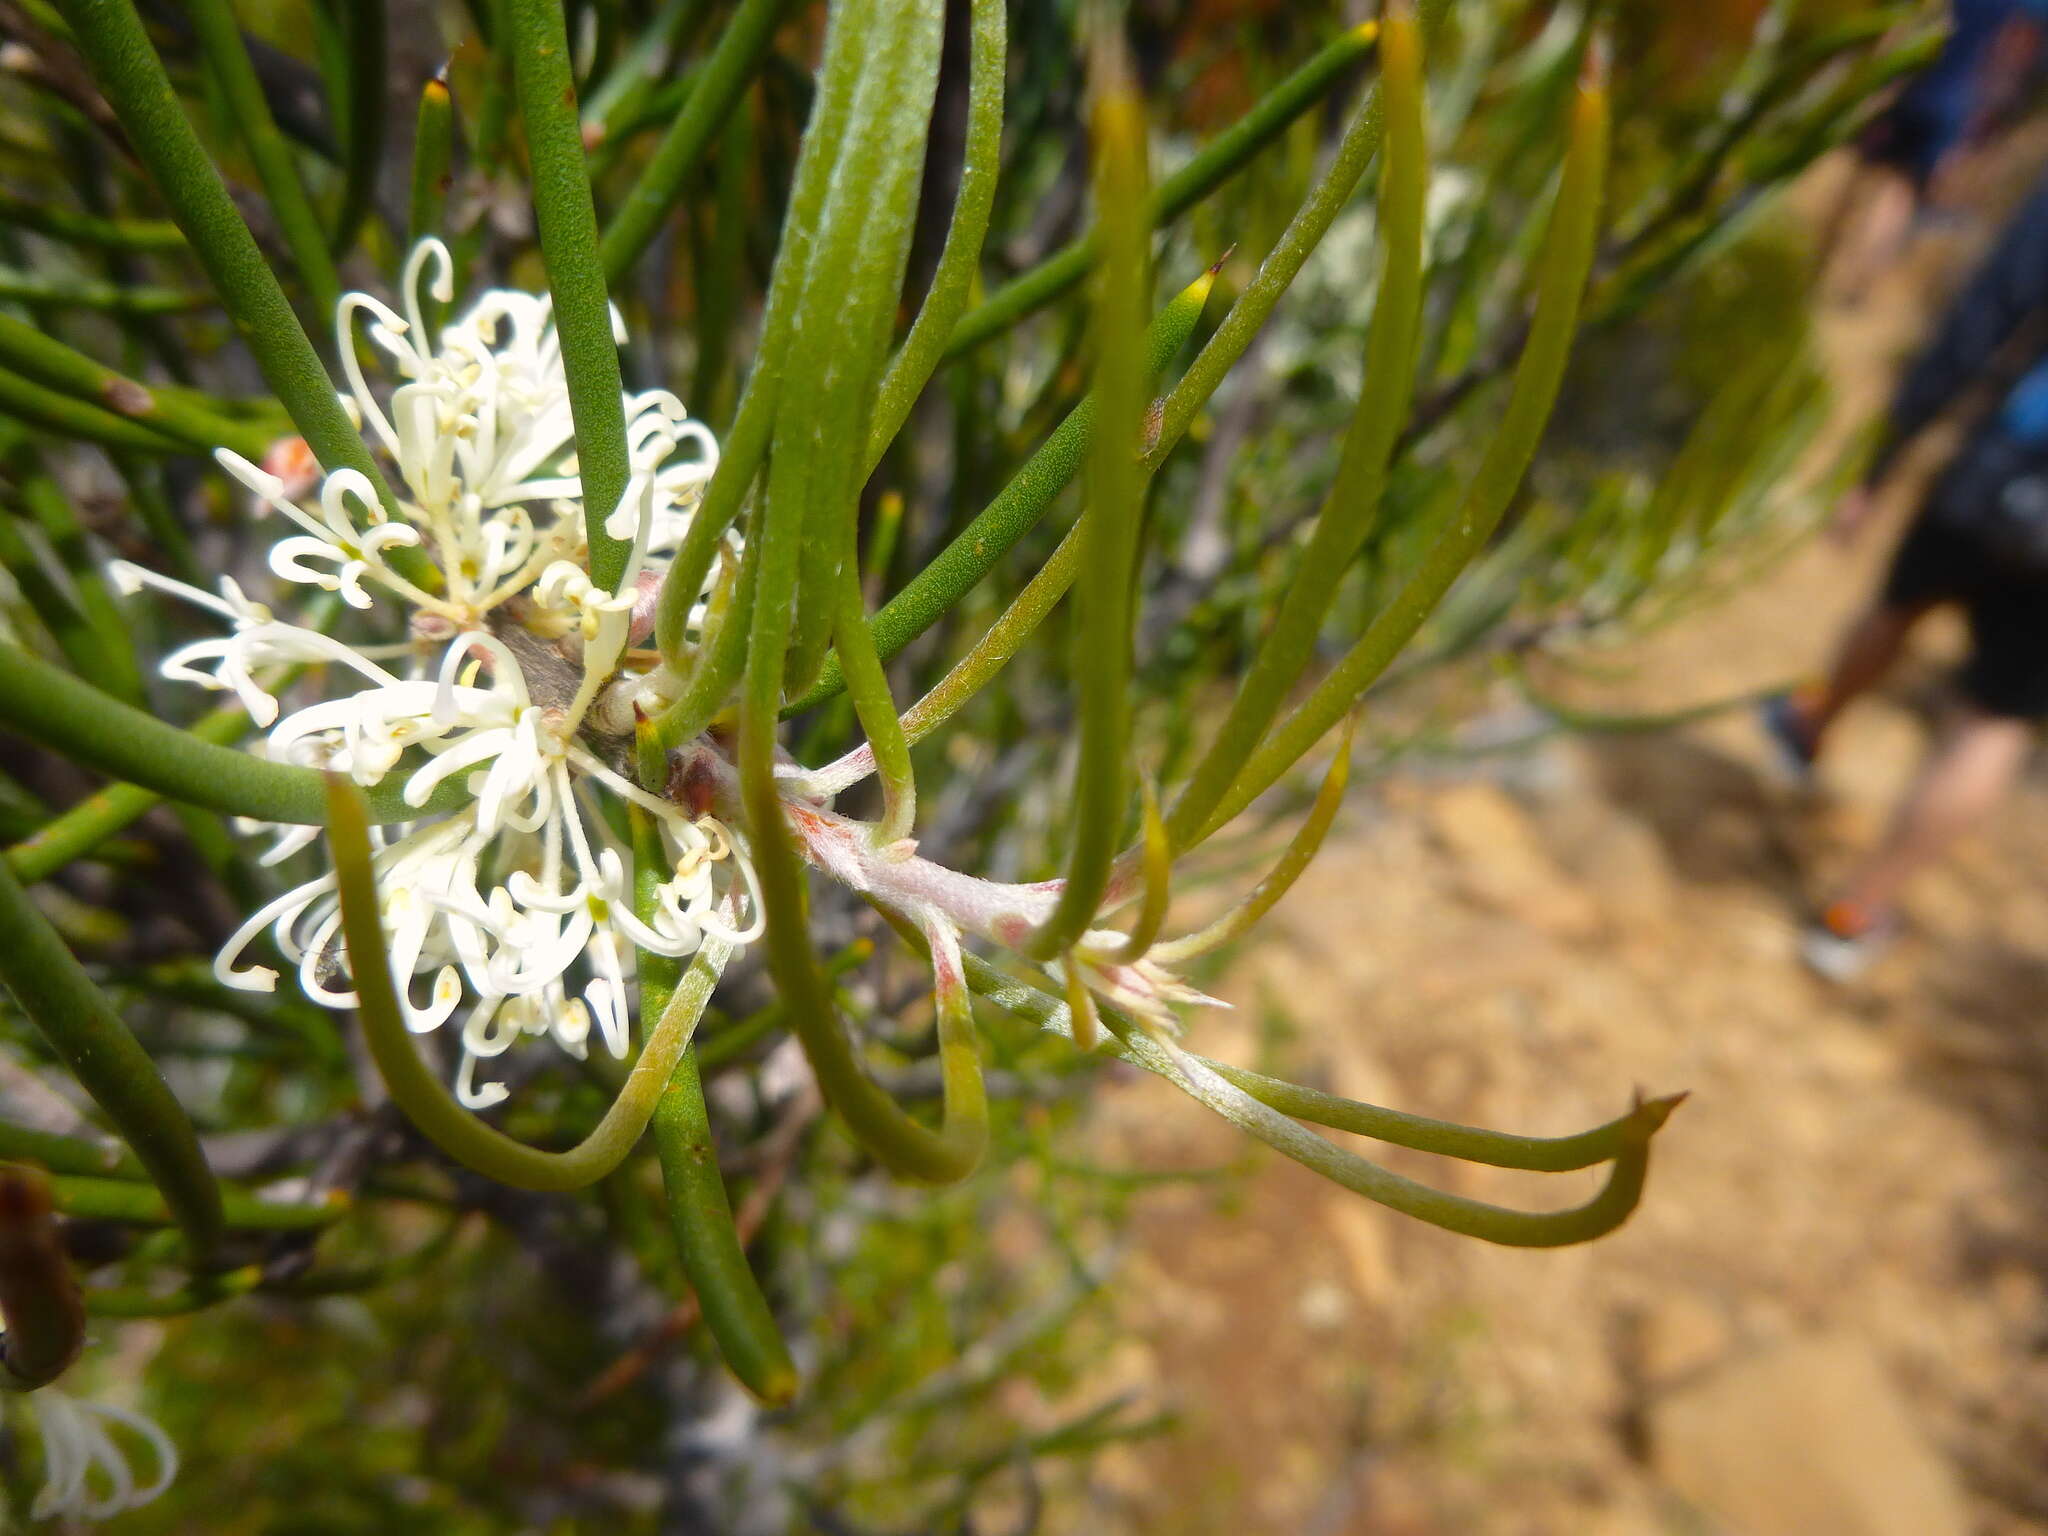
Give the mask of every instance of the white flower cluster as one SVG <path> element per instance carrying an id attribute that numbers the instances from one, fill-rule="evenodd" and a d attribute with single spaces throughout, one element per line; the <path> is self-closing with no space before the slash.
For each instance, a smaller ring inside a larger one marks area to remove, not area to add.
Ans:
<path id="1" fill-rule="evenodd" d="M 174 1481 L 179 1463 L 175 1448 L 163 1429 L 146 1416 L 111 1404 L 76 1398 L 48 1386 L 24 1395 L 36 1417 L 43 1447 L 44 1481 L 30 1508 L 31 1519 L 69 1518 L 101 1521 L 151 1502 Z M 139 1481 L 127 1455 L 109 1432 L 108 1424 L 120 1425 L 147 1444 L 155 1474 L 146 1484 Z"/>
<path id="2" fill-rule="evenodd" d="M 547 298 L 492 290 L 430 340 L 420 290 L 445 304 L 452 296 L 450 253 L 431 238 L 415 248 L 404 269 L 404 317 L 366 294 L 347 294 L 338 309 L 339 351 L 352 390 L 342 400 L 399 471 L 395 517 L 359 471 L 320 472 L 296 440 L 260 467 L 222 449 L 217 460 L 266 507 L 297 527 L 270 550 L 271 571 L 386 620 L 386 638 L 358 645 L 279 619 L 224 577 L 217 596 L 122 562 L 111 573 L 125 591 L 153 585 L 220 614 L 231 632 L 176 649 L 161 664 L 163 675 L 234 693 L 268 734 L 256 748 L 272 760 L 345 772 L 365 787 L 403 771 L 403 798 L 422 818 L 380 831 L 375 863 L 400 1000 L 414 1031 L 436 1030 L 464 1007 L 457 1095 L 474 1108 L 501 1101 L 503 1085 L 476 1083 L 476 1066 L 526 1035 L 548 1034 L 579 1058 L 593 1029 L 615 1057 L 628 1049 L 627 978 L 635 945 L 670 957 L 693 954 L 707 933 L 745 944 L 762 931 L 751 867 L 726 827 L 635 786 L 618 768 L 636 707 L 657 712 L 673 680 L 652 654 L 631 648 L 647 634 L 664 561 L 681 539 L 718 458 L 715 440 L 666 390 L 626 396 L 631 482 L 604 527 L 632 550 L 616 594 L 591 583 L 569 398 Z M 267 927 L 311 999 L 338 1009 L 355 1005 L 342 962 L 335 876 L 330 872 L 291 889 L 250 916 L 216 958 L 216 975 L 230 987 L 271 991 L 277 973 L 242 957 Z M 669 862 L 651 923 L 634 916 L 627 866 L 598 802 L 610 794 L 656 815 Z M 286 713 L 261 677 L 276 666 L 319 667 L 358 686 Z M 401 381 L 381 406 L 355 356 L 355 315 Z M 282 827 L 263 863 L 276 864 L 316 840 L 317 827 Z M 438 815 L 429 802 L 452 779 L 470 798 Z"/>

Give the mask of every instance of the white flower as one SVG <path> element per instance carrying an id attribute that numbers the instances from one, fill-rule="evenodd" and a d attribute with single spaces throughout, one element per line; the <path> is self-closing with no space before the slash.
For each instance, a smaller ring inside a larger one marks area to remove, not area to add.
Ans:
<path id="1" fill-rule="evenodd" d="M 50 1386 L 25 1395 L 37 1418 L 43 1447 L 45 1481 L 30 1507 L 31 1519 L 62 1517 L 102 1520 L 149 1503 L 167 1489 L 178 1471 L 178 1455 L 166 1432 L 147 1416 L 113 1405 L 70 1397 Z M 154 1472 L 149 1482 L 141 1484 L 129 1457 L 106 1428 L 109 1423 L 126 1428 L 147 1444 Z"/>
<path id="2" fill-rule="evenodd" d="M 216 690 L 233 691 L 258 725 L 267 725 L 276 719 L 277 701 L 254 679 L 256 669 L 284 665 L 337 663 L 356 669 L 377 682 L 390 677 L 364 653 L 319 632 L 276 621 L 268 608 L 247 598 L 232 577 L 222 577 L 218 596 L 122 560 L 110 561 L 107 574 L 119 592 L 131 595 L 146 586 L 162 590 L 226 617 L 234 627 L 229 637 L 192 642 L 173 651 L 159 664 L 162 676 Z M 213 662 L 211 671 L 195 664 Z"/>
<path id="3" fill-rule="evenodd" d="M 585 528 L 568 395 L 548 298 L 505 290 L 488 291 L 464 316 L 427 337 L 421 287 L 442 303 L 452 297 L 451 260 L 443 243 L 429 238 L 413 249 L 402 278 L 404 316 L 367 294 L 344 295 L 337 314 L 338 349 L 350 387 L 342 402 L 397 467 L 395 520 L 365 476 L 344 468 L 325 475 L 313 506 L 295 499 L 310 477 L 279 475 L 223 449 L 215 459 L 266 506 L 301 529 L 273 546 L 271 566 L 283 578 L 337 592 L 353 607 L 369 608 L 382 593 L 466 628 L 530 588 L 541 571 L 558 560 L 583 565 Z M 636 545 L 636 561 L 673 552 L 717 463 L 716 439 L 667 391 L 655 390 L 624 397 L 631 478 L 621 502 L 606 513 L 606 532 Z M 357 315 L 370 317 L 363 333 L 401 379 L 385 406 L 370 389 L 357 352 Z M 393 566 L 390 551 L 419 548 L 438 572 L 440 591 L 428 592 Z"/>
<path id="4" fill-rule="evenodd" d="M 217 596 L 120 562 L 111 573 L 124 592 L 155 586 L 226 619 L 230 634 L 181 646 L 161 664 L 165 676 L 234 692 L 267 734 L 254 748 L 272 760 L 343 772 L 366 788 L 401 773 L 401 796 L 420 819 L 376 831 L 373 858 L 402 1009 L 413 1031 L 433 1031 L 461 1015 L 457 1094 L 475 1108 L 504 1098 L 502 1083 L 477 1083 L 478 1067 L 523 1037 L 545 1035 L 579 1058 L 593 1033 L 615 1057 L 629 1048 L 628 981 L 636 946 L 674 957 L 694 953 L 707 933 L 745 944 L 761 932 L 752 868 L 723 825 L 641 789 L 605 760 L 624 757 L 636 701 L 657 702 L 667 681 L 632 644 L 645 631 L 663 563 L 681 539 L 717 460 L 717 443 L 665 390 L 625 396 L 630 479 L 605 531 L 632 544 L 626 577 L 615 594 L 590 581 L 570 406 L 548 299 L 495 290 L 429 339 L 420 288 L 445 304 L 452 295 L 448 251 L 429 239 L 406 262 L 402 315 L 365 294 L 346 295 L 337 315 L 350 412 L 397 469 L 393 506 L 355 469 L 320 475 L 301 449 L 272 452 L 261 468 L 222 449 L 216 459 L 264 505 L 295 526 L 271 547 L 269 568 L 284 581 L 335 593 L 381 636 L 356 644 L 280 621 L 226 577 Z M 279 973 L 246 957 L 266 929 L 309 999 L 334 1008 L 353 1007 L 333 873 L 303 881 L 249 915 L 216 956 L 215 973 L 229 987 L 269 992 Z M 650 920 L 634 915 L 627 866 L 599 803 L 622 797 L 656 815 L 668 861 Z M 283 712 L 265 671 L 284 665 L 320 668 L 329 692 Z M 371 391 L 356 351 L 355 317 L 401 381 L 384 403 Z M 263 863 L 276 864 L 315 842 L 318 828 L 282 827 Z"/>

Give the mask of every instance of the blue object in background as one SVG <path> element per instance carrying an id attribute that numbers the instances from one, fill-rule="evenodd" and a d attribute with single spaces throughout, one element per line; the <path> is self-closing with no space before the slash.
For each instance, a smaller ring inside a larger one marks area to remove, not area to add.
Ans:
<path id="1" fill-rule="evenodd" d="M 2010 390 L 2001 408 L 2000 423 L 2007 434 L 2016 440 L 2031 446 L 2048 446 L 2048 358 L 2033 366 Z"/>
<path id="2" fill-rule="evenodd" d="M 1966 137 L 1978 110 L 1988 55 L 2006 24 L 2021 18 L 2048 24 L 2048 0 L 1951 0 L 1951 29 L 1937 58 L 1908 83 L 1875 127 L 1874 158 L 1896 165 L 1923 188 L 1946 155 Z"/>

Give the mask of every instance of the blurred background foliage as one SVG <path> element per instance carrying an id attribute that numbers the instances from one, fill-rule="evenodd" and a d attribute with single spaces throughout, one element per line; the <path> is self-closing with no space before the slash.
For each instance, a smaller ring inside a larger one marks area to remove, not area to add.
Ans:
<path id="1" fill-rule="evenodd" d="M 1086 1366 L 1115 1344 L 1120 1220 L 1158 1174 L 1074 1161 L 1090 1072 L 1061 1043 L 989 1014 L 995 1141 L 979 1176 L 936 1195 L 876 1175 L 818 1109 L 758 975 L 726 988 L 700 1039 L 743 1232 L 811 1386 L 793 1408 L 763 1413 L 727 1378 L 697 1335 L 646 1154 L 585 1200 L 523 1195 L 449 1172 L 361 1097 L 353 1043 L 302 1001 L 221 992 L 205 959 L 265 880 L 217 817 L 156 812 L 40 888 L 46 911 L 118 998 L 229 1173 L 303 1177 L 308 1150 L 370 1169 L 351 1215 L 318 1238 L 322 1295 L 303 1294 L 311 1234 L 264 1239 L 256 1295 L 168 1297 L 147 1288 L 156 1239 L 120 1222 L 74 1220 L 67 1238 L 101 1295 L 101 1316 L 78 1381 L 157 1415 L 184 1452 L 178 1484 L 121 1528 L 144 1531 L 1012 1531 L 1084 1492 L 1094 1451 L 1171 1427 L 1148 1402 L 1086 1396 Z M 1611 7 L 1618 138 L 1597 280 L 1562 404 L 1511 520 L 1367 709 L 1372 753 L 1443 747 L 1499 667 L 1572 660 L 1710 596 L 1798 537 L 1836 470 L 1804 453 L 1824 403 L 1804 335 L 1811 256 L 1773 194 L 1863 122 L 1936 37 L 1925 8 L 1824 0 L 1629 1 Z M 1171 771 L 1246 662 L 1330 475 L 1359 381 L 1374 282 L 1373 200 L 1363 188 L 1159 479 L 1151 510 L 1138 749 L 1152 772 Z M 1546 0 L 1459 0 L 1431 55 L 1432 190 L 1423 380 L 1380 524 L 1345 579 L 1327 634 L 1355 636 L 1426 547 L 1486 444 L 1528 302 L 1526 275 L 1589 7 Z M 285 430 L 177 237 L 118 147 L 39 0 L 0 3 L 0 306 L 139 378 L 249 403 L 228 410 L 259 444 Z M 349 286 L 388 289 L 405 241 L 413 108 L 445 60 L 458 128 L 444 234 L 491 281 L 543 287 L 501 56 L 478 43 L 499 22 L 491 3 L 256 3 L 238 6 L 280 125 L 322 207 L 350 197 L 354 154 L 375 156 Z M 108 617 L 94 568 L 111 551 L 205 573 L 248 569 L 252 547 L 225 482 L 178 444 L 89 441 L 39 396 L 7 396 L 0 526 L 6 637 L 45 654 L 100 656 L 107 687 L 155 694 L 99 625 L 162 623 L 132 644 L 145 657 L 177 638 L 168 617 Z M 821 35 L 821 7 L 791 2 L 749 95 L 654 247 L 615 292 L 635 336 L 627 383 L 670 386 L 722 431 L 744 376 Z M 1082 391 L 1083 309 L 1072 294 L 945 366 L 885 464 L 864 532 L 871 596 L 890 592 L 996 491 Z M 922 751 L 929 842 L 988 874 L 1032 879 L 1056 870 L 1065 648 L 1029 652 Z M 1127 26 L 1167 173 L 1364 14 L 1335 0 L 1137 0 Z M 1084 231 L 1087 181 L 1078 0 L 1024 0 L 1012 7 L 1008 126 L 983 281 L 991 293 Z M 722 0 L 571 0 L 568 8 L 600 209 L 616 205 L 736 9 Z M 1367 72 L 1353 68 L 1250 165 L 1165 229 L 1156 264 L 1166 293 L 1221 260 L 1212 325 L 1299 205 Z M 935 1094 L 920 975 L 900 958 L 841 970 L 848 1010 L 901 1053 L 898 1086 Z M 81 1118 L 33 1031 L 1 1011 L 0 1106 L 11 1124 L 69 1131 Z M 176 3 L 143 7 L 216 159 L 239 190 L 258 184 Z M 55 759 L 10 740 L 0 746 L 0 829 L 16 843 L 92 787 Z M 949 40 L 911 282 L 929 278 L 957 174 L 967 61 Z M 897 660 L 898 697 L 921 693 L 1015 592 L 999 573 Z M 589 1125 L 607 1095 L 567 1065 L 526 1085 L 508 1127 Z M 843 700 L 806 720 L 800 756 L 814 762 L 854 737 Z M 18 1428 L 0 1449 L 18 1516 L 40 1452 Z M 868 921 L 825 902 L 818 923 L 831 944 L 861 946 Z M 350 74 L 368 25 L 382 25 L 382 79 Z M 1008 569 L 1032 570 L 1054 541 L 1041 527 Z M 1235 1169 L 1183 1173 L 1230 1200 Z M 1243 867 L 1244 837 L 1209 862 Z"/>

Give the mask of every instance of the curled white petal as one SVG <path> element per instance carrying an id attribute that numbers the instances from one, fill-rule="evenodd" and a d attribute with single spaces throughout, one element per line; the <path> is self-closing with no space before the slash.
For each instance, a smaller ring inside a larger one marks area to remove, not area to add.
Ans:
<path id="1" fill-rule="evenodd" d="M 43 1443 L 46 1482 L 31 1504 L 30 1517 L 37 1520 L 61 1516 L 98 1521 L 147 1504 L 164 1492 L 175 1478 L 180 1462 L 174 1445 L 161 1427 L 148 1417 L 113 1404 L 75 1398 L 55 1388 L 47 1387 L 25 1398 L 36 1416 Z M 136 1435 L 148 1448 L 155 1472 L 147 1484 L 138 1484 L 131 1458 L 106 1430 L 105 1424 L 118 1424 Z"/>

